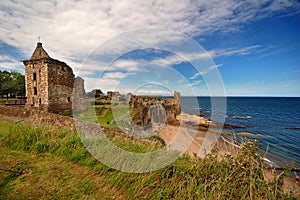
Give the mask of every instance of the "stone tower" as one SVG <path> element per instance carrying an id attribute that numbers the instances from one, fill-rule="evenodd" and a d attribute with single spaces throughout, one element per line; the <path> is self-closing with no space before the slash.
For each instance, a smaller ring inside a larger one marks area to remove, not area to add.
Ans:
<path id="1" fill-rule="evenodd" d="M 75 78 L 74 77 L 73 70 L 65 63 L 55 59 L 51 58 L 43 48 L 42 43 L 38 42 L 35 50 L 32 55 L 30 60 L 23 61 L 25 68 L 25 73 L 26 91 L 27 101 L 26 106 L 30 107 L 34 107 L 48 112 L 59 113 L 64 113 L 72 111 L 72 99 L 73 87 Z"/>
<path id="2" fill-rule="evenodd" d="M 176 114 L 177 115 L 181 113 L 181 109 L 180 98 L 180 93 L 175 91 L 174 92 L 174 102 Z"/>

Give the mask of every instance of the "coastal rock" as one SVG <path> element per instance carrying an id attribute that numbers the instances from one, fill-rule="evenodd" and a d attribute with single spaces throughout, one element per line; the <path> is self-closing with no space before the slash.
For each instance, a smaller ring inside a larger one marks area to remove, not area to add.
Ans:
<path id="1" fill-rule="evenodd" d="M 255 137 L 260 137 L 264 136 L 260 134 L 255 134 L 247 132 L 242 132 L 235 134 L 238 136 Z"/>
<path id="2" fill-rule="evenodd" d="M 284 128 L 287 130 L 300 130 L 300 128 L 298 127 L 292 127 L 288 128 Z"/>

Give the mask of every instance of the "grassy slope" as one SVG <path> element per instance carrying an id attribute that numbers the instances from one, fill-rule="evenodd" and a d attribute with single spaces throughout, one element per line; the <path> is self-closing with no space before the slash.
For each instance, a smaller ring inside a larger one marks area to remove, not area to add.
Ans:
<path id="1" fill-rule="evenodd" d="M 63 157 L 54 156 L 50 154 L 33 154 L 22 151 L 8 149 L 6 148 L 1 148 L 0 153 L 1 167 L 12 168 L 17 171 L 23 171 L 25 174 L 17 175 L 16 173 L 6 172 L 1 172 L 0 177 L 0 199 L 36 199 L 40 198 L 67 199 L 123 199 L 122 195 L 115 190 L 106 186 L 100 177 L 88 170 L 88 168 L 80 166 L 68 161 Z"/>
<path id="2" fill-rule="evenodd" d="M 118 198 L 139 199 L 143 198 L 150 199 L 249 199 L 294 199 L 283 194 L 282 187 L 282 177 L 275 177 L 274 181 L 268 182 L 264 181 L 262 163 L 255 155 L 255 145 L 243 149 L 236 158 L 228 157 L 219 162 L 215 153 L 208 156 L 203 160 L 182 157 L 172 164 L 162 169 L 150 173 L 138 174 L 123 173 L 106 167 L 92 157 L 82 144 L 76 132 L 60 128 L 48 127 L 40 127 L 34 128 L 24 125 L 16 125 L 11 123 L 0 121 L 0 157 L 1 162 L 0 167 L 4 167 L 24 171 L 23 175 L 14 177 L 14 173 L 1 173 L 0 182 L 0 199 L 6 197 L 11 199 L 20 198 L 24 199 L 33 198 L 61 198 L 72 199 L 89 197 L 93 199 L 105 194 L 107 198 L 120 197 Z M 130 143 L 139 143 L 135 141 L 126 141 Z M 142 143 L 138 146 L 150 146 Z M 123 138 L 115 138 L 116 142 Z M 126 144 L 126 148 L 130 149 L 130 145 Z M 28 187 L 33 189 L 27 193 Z M 140 151 L 140 147 L 133 151 Z"/>
<path id="3" fill-rule="evenodd" d="M 113 120 L 120 117 L 125 113 L 131 109 L 126 105 L 117 104 L 116 106 L 111 106 L 97 105 L 90 108 L 89 110 L 82 112 L 80 117 L 76 117 L 79 119 L 88 122 L 93 123 L 97 122 L 98 123 L 102 126 L 107 127 L 111 127 L 111 124 L 112 120 Z M 100 116 L 101 111 L 105 108 L 108 109 L 108 110 L 104 116 Z M 134 111 L 129 114 L 132 116 L 134 115 L 135 111 Z"/>

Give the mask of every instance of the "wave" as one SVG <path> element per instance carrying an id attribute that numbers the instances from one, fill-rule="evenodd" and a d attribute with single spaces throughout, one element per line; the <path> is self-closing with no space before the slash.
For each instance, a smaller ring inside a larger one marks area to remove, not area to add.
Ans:
<path id="1" fill-rule="evenodd" d="M 195 107 L 191 108 L 181 108 L 184 110 L 202 110 L 202 108 L 200 107 Z"/>
<path id="2" fill-rule="evenodd" d="M 241 119 L 249 119 L 253 117 L 251 116 L 246 116 L 232 115 L 227 115 L 228 118 Z"/>

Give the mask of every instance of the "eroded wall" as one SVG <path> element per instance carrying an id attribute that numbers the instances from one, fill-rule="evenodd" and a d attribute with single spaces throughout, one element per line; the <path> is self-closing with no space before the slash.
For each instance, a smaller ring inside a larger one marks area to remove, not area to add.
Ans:
<path id="1" fill-rule="evenodd" d="M 136 113 L 134 117 L 133 116 L 133 120 L 137 125 L 144 126 L 148 125 L 151 121 L 151 116 L 150 112 L 151 110 L 151 106 L 160 105 L 163 107 L 166 113 L 166 123 L 176 125 L 179 123 L 177 119 L 176 118 L 177 115 L 181 113 L 180 100 L 180 93 L 175 91 L 174 93 L 174 97 L 172 98 L 161 98 L 154 96 L 142 96 L 132 95 L 131 93 L 127 94 L 129 106 L 130 106 L 136 109 Z M 162 121 L 161 118 L 160 121 Z"/>

